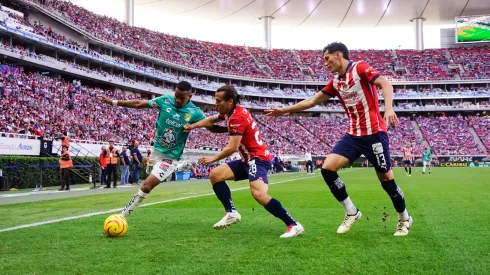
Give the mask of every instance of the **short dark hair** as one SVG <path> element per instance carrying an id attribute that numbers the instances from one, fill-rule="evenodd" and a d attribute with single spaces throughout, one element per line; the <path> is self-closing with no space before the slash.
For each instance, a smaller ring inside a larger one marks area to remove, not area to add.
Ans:
<path id="1" fill-rule="evenodd" d="M 192 87 L 190 83 L 186 81 L 182 81 L 178 83 L 176 88 L 180 91 L 187 92 L 185 91 L 192 92 Z"/>
<path id="2" fill-rule="evenodd" d="M 230 85 L 226 85 L 217 89 L 217 92 L 224 92 L 223 99 L 229 101 L 227 100 L 233 99 L 234 103 L 234 105 L 239 104 L 242 97 L 237 91 L 234 86 Z"/>
<path id="3" fill-rule="evenodd" d="M 347 60 L 350 60 L 349 51 L 345 44 L 344 44 L 340 42 L 332 42 L 323 48 L 323 52 L 322 50 L 323 56 L 328 50 L 328 53 L 338 52 L 337 51 L 342 53 L 344 58 Z"/>

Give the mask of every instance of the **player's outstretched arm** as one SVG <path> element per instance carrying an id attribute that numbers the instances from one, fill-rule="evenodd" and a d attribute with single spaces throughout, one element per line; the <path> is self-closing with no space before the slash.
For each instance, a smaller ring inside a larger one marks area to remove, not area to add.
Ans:
<path id="1" fill-rule="evenodd" d="M 330 96 L 323 93 L 323 92 L 319 92 L 312 97 L 304 100 L 294 105 L 288 107 L 282 108 L 276 108 L 268 110 L 265 110 L 266 115 L 272 118 L 273 118 L 286 115 L 297 112 L 309 109 L 324 102 L 331 98 Z"/>
<path id="2" fill-rule="evenodd" d="M 208 165 L 212 163 L 228 157 L 232 155 L 233 153 L 237 152 L 241 141 L 242 137 L 241 135 L 236 135 L 234 136 L 230 136 L 229 143 L 223 148 L 221 152 L 214 156 L 208 157 L 201 157 L 199 161 L 201 165 Z"/>
<path id="3" fill-rule="evenodd" d="M 393 87 L 384 77 L 380 76 L 376 78 L 376 80 L 372 83 L 382 90 L 385 105 L 384 116 L 386 126 L 391 125 L 394 129 L 399 122 L 399 121 L 393 109 Z"/>
<path id="4" fill-rule="evenodd" d="M 148 102 L 147 100 L 112 100 L 111 98 L 104 96 L 100 95 L 96 97 L 104 103 L 115 106 L 120 106 L 125 107 L 138 109 L 149 108 L 151 107 Z"/>
<path id="5" fill-rule="evenodd" d="M 186 124 L 184 127 L 184 131 L 187 132 L 188 132 L 195 129 L 202 128 L 212 128 L 214 124 L 215 123 L 219 121 L 219 119 L 217 115 L 213 116 L 206 117 L 206 118 L 192 124 Z"/>

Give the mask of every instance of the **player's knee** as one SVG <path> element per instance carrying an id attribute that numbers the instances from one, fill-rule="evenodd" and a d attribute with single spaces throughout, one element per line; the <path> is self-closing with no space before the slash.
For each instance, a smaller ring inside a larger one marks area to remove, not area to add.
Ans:
<path id="1" fill-rule="evenodd" d="M 211 171 L 209 175 L 209 178 L 212 184 L 214 184 L 221 181 L 224 181 L 223 177 L 220 174 L 216 169 L 215 169 L 211 170 Z"/>
<path id="2" fill-rule="evenodd" d="M 253 196 L 256 201 L 263 205 L 265 205 L 268 201 L 267 199 L 269 196 L 266 191 L 258 189 L 251 189 L 252 196 Z"/>

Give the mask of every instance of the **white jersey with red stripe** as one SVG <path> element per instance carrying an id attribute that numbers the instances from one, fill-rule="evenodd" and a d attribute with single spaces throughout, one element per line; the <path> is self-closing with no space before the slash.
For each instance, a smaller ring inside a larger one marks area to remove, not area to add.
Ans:
<path id="1" fill-rule="evenodd" d="M 403 159 L 405 160 L 414 161 L 414 149 L 411 147 L 404 147 L 403 149 L 402 147 Z"/>
<path id="2" fill-rule="evenodd" d="M 244 162 L 247 162 L 253 158 L 258 158 L 265 161 L 270 161 L 272 157 L 263 141 L 258 130 L 257 124 L 248 111 L 243 107 L 237 104 L 231 113 L 231 115 L 219 114 L 218 118 L 222 120 L 226 120 L 226 122 L 230 136 L 242 135 L 242 137 L 239 148 L 239 152 Z"/>
<path id="3" fill-rule="evenodd" d="M 373 68 L 364 62 L 350 62 L 344 75 L 334 77 L 322 90 L 323 93 L 332 97 L 338 97 L 349 118 L 349 124 L 347 132 L 351 135 L 358 136 L 363 136 L 375 134 L 379 132 L 386 132 L 386 127 L 379 110 L 377 88 L 373 83 L 380 74 Z"/>

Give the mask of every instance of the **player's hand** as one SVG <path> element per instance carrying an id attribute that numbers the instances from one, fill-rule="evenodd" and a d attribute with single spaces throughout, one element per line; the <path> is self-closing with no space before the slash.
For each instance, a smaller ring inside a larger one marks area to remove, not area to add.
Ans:
<path id="1" fill-rule="evenodd" d="M 208 165 L 214 162 L 215 162 L 215 161 L 214 157 L 202 157 L 199 159 L 199 163 L 202 165 Z"/>
<path id="2" fill-rule="evenodd" d="M 385 109 L 384 114 L 384 118 L 386 126 L 391 125 L 392 128 L 396 128 L 396 127 L 399 122 L 399 121 L 394 111 L 390 108 L 391 109 Z"/>
<path id="3" fill-rule="evenodd" d="M 101 102 L 108 104 L 112 104 L 112 99 L 108 97 L 102 95 L 98 95 L 97 97 L 100 101 L 101 99 Z"/>
<path id="4" fill-rule="evenodd" d="M 282 108 L 272 108 L 274 109 L 265 110 L 266 116 L 270 117 L 270 119 L 274 119 L 280 116 L 285 116 L 289 115 L 289 113 L 285 113 Z"/>
<path id="5" fill-rule="evenodd" d="M 185 124 L 184 127 L 184 132 L 189 132 L 194 129 L 196 128 L 192 125 L 194 124 Z"/>

